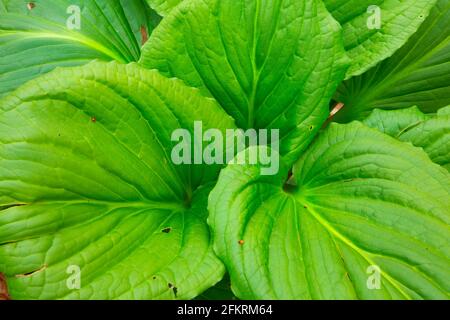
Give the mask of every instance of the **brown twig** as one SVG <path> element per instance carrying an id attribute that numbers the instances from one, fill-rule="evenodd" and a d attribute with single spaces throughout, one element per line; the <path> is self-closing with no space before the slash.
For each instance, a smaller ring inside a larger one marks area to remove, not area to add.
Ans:
<path id="1" fill-rule="evenodd" d="M 331 119 L 345 106 L 344 103 L 340 102 L 338 102 L 334 107 L 330 113 L 329 118 L 327 119 Z"/>
<path id="2" fill-rule="evenodd" d="M 148 38 L 148 32 L 146 27 L 145 26 L 141 26 L 140 28 L 141 38 L 141 43 L 142 41 L 141 45 L 143 45 L 147 42 Z"/>
<path id="3" fill-rule="evenodd" d="M 0 300 L 9 300 L 11 299 L 9 295 L 7 285 L 6 278 L 1 272 L 0 274 Z"/>
<path id="4" fill-rule="evenodd" d="M 345 104 L 341 102 L 337 102 L 339 103 L 336 103 L 330 113 L 328 118 L 322 127 L 322 129 L 328 126 L 328 125 L 333 119 L 336 114 L 345 107 Z"/>

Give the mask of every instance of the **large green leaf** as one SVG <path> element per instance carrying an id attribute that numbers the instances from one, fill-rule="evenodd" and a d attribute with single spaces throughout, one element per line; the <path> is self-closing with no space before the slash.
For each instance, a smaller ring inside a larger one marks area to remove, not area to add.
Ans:
<path id="1" fill-rule="evenodd" d="M 338 121 L 345 122 L 357 119 L 364 119 L 374 108 L 391 109 L 408 108 L 416 104 L 423 112 L 435 112 L 439 109 L 450 104 L 450 29 L 448 25 L 450 18 L 450 0 L 439 0 L 427 19 L 422 25 L 419 30 L 396 54 L 362 76 L 351 79 L 345 82 L 339 87 L 336 99 L 345 103 L 345 107 L 334 117 Z"/>
<path id="2" fill-rule="evenodd" d="M 95 59 L 107 61 L 114 60 L 122 62 L 138 61 L 140 54 L 140 47 L 143 42 L 153 30 L 156 19 L 144 0 L 37 0 L 32 2 L 20 0 L 0 0 L 0 96 L 4 95 L 18 87 L 25 82 L 53 69 L 58 66 L 70 66 L 81 65 Z M 69 18 L 75 13 L 73 5 L 80 9 L 80 29 L 69 29 L 66 21 L 77 22 Z M 28 5 L 33 2 L 33 6 Z"/>
<path id="3" fill-rule="evenodd" d="M 433 161 L 443 166 L 450 171 L 450 107 L 440 109 L 435 116 L 428 116 L 424 114 L 416 107 L 406 109 L 389 111 L 376 109 L 372 113 L 364 122 L 368 126 L 376 128 L 402 141 L 409 142 L 418 147 L 422 147 Z"/>
<path id="4" fill-rule="evenodd" d="M 405 43 L 417 30 L 429 13 L 436 0 L 346 0 L 324 0 L 325 4 L 333 16 L 339 21 L 343 28 L 343 32 L 345 47 L 353 63 L 347 73 L 348 78 L 353 76 L 360 75 L 381 61 L 389 57 Z M 374 28 L 371 23 L 372 19 L 377 13 L 373 10 L 373 6 L 377 6 L 380 14 L 380 28 Z"/>
<path id="5" fill-rule="evenodd" d="M 332 15 L 343 27 L 344 44 L 352 60 L 352 64 L 346 76 L 350 77 L 361 74 L 381 61 L 389 57 L 405 43 L 423 22 L 436 0 L 407 0 L 403 1 L 391 0 L 323 0 Z M 151 7 L 164 16 L 184 0 L 147 0 Z M 373 13 L 368 8 L 375 5 L 381 10 L 381 29 L 370 29 L 367 25 Z M 255 3 L 259 2 L 261 6 L 272 6 L 271 1 L 251 0 L 246 3 Z M 290 5 L 286 0 L 286 7 Z"/>
<path id="6" fill-rule="evenodd" d="M 199 88 L 204 95 L 214 97 L 228 114 L 233 117 L 240 128 L 271 129 L 280 129 L 281 153 L 288 163 L 292 163 L 318 132 L 329 113 L 328 103 L 339 82 L 343 79 L 347 66 L 347 59 L 342 44 L 339 25 L 329 14 L 321 1 L 311 0 L 260 1 L 248 0 L 191 0 L 179 4 L 156 28 L 149 41 L 144 47 L 140 63 L 147 68 L 156 68 L 166 75 L 178 77 L 191 86 Z"/>
<path id="7" fill-rule="evenodd" d="M 220 166 L 175 166 L 171 160 L 171 132 L 178 128 L 192 129 L 195 119 L 202 119 L 204 128 L 226 129 L 235 127 L 232 119 L 224 113 L 214 100 L 205 98 L 195 89 L 187 87 L 178 80 L 165 78 L 155 71 L 148 71 L 134 64 L 98 63 L 76 68 L 62 68 L 28 83 L 3 100 L 0 112 L 0 207 L 7 208 L 0 212 L 0 271 L 7 276 L 10 293 L 13 299 L 30 298 L 50 299 L 59 298 L 122 299 L 193 298 L 220 280 L 224 272 L 223 266 L 213 253 L 206 222 L 208 193 L 220 170 Z M 81 269 L 81 290 L 71 290 L 66 284 L 73 264 Z"/>
<path id="8" fill-rule="evenodd" d="M 347 125 L 333 124 L 322 133 L 294 167 L 294 179 L 284 186 L 288 171 L 286 166 L 277 176 L 262 176 L 258 165 L 230 165 L 222 171 L 218 183 L 211 193 L 209 201 L 209 222 L 213 229 L 215 249 L 230 273 L 233 291 L 241 299 L 392 299 L 449 298 L 450 256 L 450 176 L 448 172 L 432 162 L 422 150 L 355 122 Z M 380 287 L 376 286 L 374 270 L 381 272 Z"/>

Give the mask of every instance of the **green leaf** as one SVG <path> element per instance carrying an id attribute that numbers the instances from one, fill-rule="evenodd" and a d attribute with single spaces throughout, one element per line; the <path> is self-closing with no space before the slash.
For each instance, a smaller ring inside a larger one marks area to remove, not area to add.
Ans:
<path id="1" fill-rule="evenodd" d="M 331 124 L 302 156 L 294 168 L 294 179 L 284 185 L 289 167 L 284 167 L 277 176 L 262 176 L 258 165 L 230 165 L 222 171 L 218 183 L 209 197 L 209 223 L 213 230 L 215 251 L 226 265 L 231 277 L 233 292 L 241 299 L 448 299 L 450 290 L 450 249 L 448 240 L 450 236 L 450 174 L 430 161 L 423 151 L 356 122 L 347 125 Z M 380 285 L 378 290 L 375 271 L 380 271 Z"/>
<path id="2" fill-rule="evenodd" d="M 396 54 L 362 76 L 351 79 L 343 83 L 339 88 L 335 99 L 345 103 L 345 108 L 335 116 L 335 121 L 346 122 L 357 119 L 361 120 L 368 116 L 373 109 L 393 109 L 408 108 L 416 104 L 423 112 L 435 113 L 439 109 L 450 104 L 450 28 L 447 27 L 450 20 L 450 2 L 446 0 L 439 0 L 431 11 L 430 15 L 422 25 L 418 31 Z"/>
<path id="3" fill-rule="evenodd" d="M 181 0 L 146 0 L 147 2 L 151 7 L 153 9 L 157 12 L 162 16 L 165 16 L 172 10 L 180 3 L 183 1 Z"/>
<path id="4" fill-rule="evenodd" d="M 403 1 L 391 0 L 323 0 L 328 9 L 335 18 L 342 26 L 345 47 L 353 63 L 347 73 L 347 78 L 360 75 L 381 61 L 391 56 L 396 51 L 406 43 L 406 42 L 417 30 L 429 13 L 436 0 L 405 0 Z M 379 27 L 374 23 L 379 12 Z"/>
<path id="5" fill-rule="evenodd" d="M 437 115 L 429 117 L 422 113 L 416 106 L 412 108 L 390 111 L 376 109 L 372 113 L 364 122 L 368 126 L 375 128 L 400 140 L 400 141 L 409 142 L 416 146 L 424 149 L 432 160 L 438 164 L 443 166 L 450 171 L 450 112 L 449 114 L 450 106 L 439 111 Z"/>
<path id="6" fill-rule="evenodd" d="M 147 68 L 160 70 L 164 75 L 178 77 L 191 86 L 199 88 L 204 95 L 214 97 L 242 129 L 280 129 L 281 153 L 288 163 L 292 163 L 311 141 L 329 115 L 329 101 L 337 86 L 343 78 L 347 67 L 347 59 L 342 44 L 339 26 L 329 14 L 321 1 L 292 0 L 280 1 L 247 1 L 193 0 L 181 3 L 162 21 L 144 47 L 140 63 Z"/>
<path id="7" fill-rule="evenodd" d="M 202 119 L 204 128 L 215 128 L 224 132 L 225 128 L 235 128 L 232 119 L 224 113 L 214 100 L 205 98 L 195 89 L 187 87 L 178 80 L 165 78 L 156 71 L 149 71 L 134 64 L 102 63 L 98 62 L 75 68 L 61 68 L 30 82 L 2 101 L 0 113 L 0 207 L 7 207 L 0 214 L 0 271 L 7 276 L 10 293 L 13 299 L 79 299 L 192 299 L 219 281 L 224 273 L 224 267 L 213 253 L 206 221 L 208 194 L 221 166 L 175 166 L 171 160 L 171 151 L 175 143 L 170 140 L 173 129 L 184 128 L 193 132 L 194 119 Z M 81 268 L 81 287 L 78 291 L 66 285 L 73 271 L 71 265 Z"/>
<path id="8" fill-rule="evenodd" d="M 18 87 L 25 82 L 51 70 L 58 66 L 73 66 L 85 64 L 95 59 L 106 61 L 116 60 L 124 63 L 138 60 L 140 56 L 140 47 L 153 29 L 157 20 L 144 0 L 46 0 L 34 1 L 0 0 L 0 32 L 0 96 L 5 95 Z M 80 20 L 76 19 L 76 5 L 80 10 Z M 28 3 L 33 3 L 33 7 L 29 7 Z M 78 20 L 80 29 L 76 29 Z"/>
<path id="9" fill-rule="evenodd" d="M 428 119 L 427 115 L 426 115 L 419 110 L 418 107 L 415 106 L 410 108 L 405 109 L 388 111 L 380 109 L 376 109 L 364 120 L 364 124 L 372 128 L 378 129 L 378 130 L 391 136 L 396 138 L 403 134 L 406 130 L 410 128 L 419 124 Z"/>
<path id="10" fill-rule="evenodd" d="M 343 30 L 344 43 L 352 62 L 351 66 L 347 73 L 348 78 L 361 74 L 373 67 L 381 61 L 389 57 L 402 46 L 417 30 L 429 13 L 430 9 L 436 2 L 436 0 L 409 0 L 405 1 L 379 0 L 324 0 L 325 5 L 336 20 L 341 23 Z M 165 16 L 184 0 L 147 0 L 151 7 L 164 16 Z M 369 29 L 367 25 L 374 12 L 368 11 L 369 7 L 377 4 L 381 11 L 381 29 Z M 261 5 L 266 5 L 262 0 L 256 0 L 261 2 Z"/>

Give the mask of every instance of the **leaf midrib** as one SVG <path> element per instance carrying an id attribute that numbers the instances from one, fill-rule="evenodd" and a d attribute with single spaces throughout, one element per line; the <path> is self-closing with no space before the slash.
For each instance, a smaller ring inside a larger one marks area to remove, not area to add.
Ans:
<path id="1" fill-rule="evenodd" d="M 152 200 L 146 199 L 138 201 L 113 201 L 93 199 L 85 198 L 87 199 L 69 200 L 48 200 L 42 201 L 38 200 L 34 202 L 26 203 L 21 202 L 17 204 L 12 204 L 10 208 L 3 209 L 7 210 L 15 207 L 16 206 L 45 205 L 52 204 L 70 205 L 81 204 L 85 204 L 104 205 L 109 207 L 113 209 L 122 208 L 139 208 L 154 209 L 152 208 L 161 209 L 186 210 L 182 203 L 175 201 L 172 202 Z"/>
<path id="2" fill-rule="evenodd" d="M 248 111 L 248 119 L 247 124 L 248 128 L 253 128 L 255 124 L 255 105 L 257 88 L 261 72 L 261 70 L 258 70 L 256 64 L 256 57 L 258 40 L 257 37 L 258 32 L 257 32 L 259 25 L 259 18 L 261 5 L 261 1 L 257 0 L 256 5 L 255 14 L 253 22 L 254 26 L 253 27 L 252 52 L 252 60 L 251 58 L 252 64 L 253 75 L 252 84 L 252 91 L 248 103 L 249 106 Z"/>
<path id="3" fill-rule="evenodd" d="M 307 212 L 321 225 L 332 235 L 344 243 L 351 248 L 356 252 L 365 260 L 371 265 L 377 265 L 377 263 L 370 258 L 367 252 L 359 247 L 350 240 L 340 233 L 334 228 L 319 214 L 312 208 L 313 204 L 306 201 L 302 201 L 307 203 Z M 401 289 L 398 285 L 396 280 L 387 273 L 381 270 L 381 274 L 384 275 L 385 279 L 389 281 L 406 299 L 411 300 L 413 298 Z"/>
<path id="4" fill-rule="evenodd" d="M 114 52 L 93 39 L 84 36 L 80 34 L 72 33 L 64 33 L 39 32 L 30 30 L 24 31 L 10 31 L 0 30 L 0 36 L 7 35 L 15 35 L 22 36 L 22 38 L 45 38 L 67 40 L 73 42 L 79 43 L 90 48 L 102 53 L 116 61 L 123 63 L 128 63 L 123 57 L 118 55 Z"/>
<path id="5" fill-rule="evenodd" d="M 101 14 L 105 21 L 111 26 L 113 31 L 117 37 L 116 37 L 118 41 L 122 44 L 127 51 L 129 51 L 128 53 L 133 56 L 133 53 L 129 52 L 133 49 L 137 49 L 135 48 L 129 48 L 120 35 L 105 13 L 100 7 L 97 2 L 98 1 L 91 1 L 93 2 L 95 6 Z M 124 30 L 128 38 L 132 42 L 130 43 L 135 44 L 134 34 L 130 37 L 130 30 L 132 34 L 132 31 L 127 27 L 129 27 L 129 23 L 128 19 L 125 19 L 127 23 L 127 26 L 123 25 L 128 30 Z M 122 16 L 115 10 L 115 6 L 112 6 L 114 13 L 116 13 L 118 18 Z M 124 14 L 122 5 L 118 6 L 122 9 L 122 14 L 123 12 Z M 122 19 L 118 19 L 119 21 Z"/>

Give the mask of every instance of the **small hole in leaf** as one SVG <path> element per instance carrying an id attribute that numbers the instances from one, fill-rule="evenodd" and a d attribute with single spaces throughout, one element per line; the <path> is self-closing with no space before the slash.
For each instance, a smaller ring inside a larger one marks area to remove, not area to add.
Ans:
<path id="1" fill-rule="evenodd" d="M 156 280 L 156 276 L 153 276 L 153 280 Z"/>
<path id="2" fill-rule="evenodd" d="M 178 289 L 177 287 L 173 287 L 172 289 L 175 297 L 177 297 Z"/>
<path id="3" fill-rule="evenodd" d="M 309 128 L 310 131 L 313 131 L 314 127 L 314 126 L 311 125 Z"/>
<path id="4" fill-rule="evenodd" d="M 96 117 L 91 117 L 91 122 L 96 123 L 97 121 Z"/>
<path id="5" fill-rule="evenodd" d="M 175 286 L 171 283 L 168 283 L 168 287 L 171 289 Z"/>
<path id="6" fill-rule="evenodd" d="M 308 206 L 306 205 L 302 206 L 305 208 L 303 209 L 308 209 Z"/>
<path id="7" fill-rule="evenodd" d="M 170 233 L 172 229 L 170 228 L 172 227 L 169 227 L 162 229 L 162 232 L 165 233 Z"/>
<path id="8" fill-rule="evenodd" d="M 35 8 L 36 6 L 37 5 L 33 2 L 29 2 L 28 4 L 27 2 L 27 6 L 28 10 L 31 10 Z"/>

